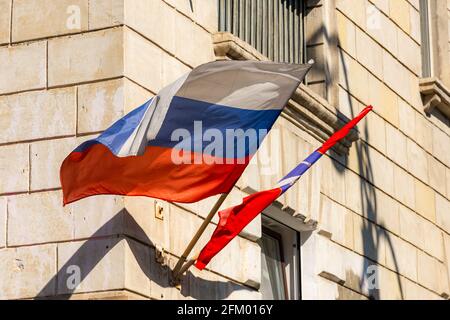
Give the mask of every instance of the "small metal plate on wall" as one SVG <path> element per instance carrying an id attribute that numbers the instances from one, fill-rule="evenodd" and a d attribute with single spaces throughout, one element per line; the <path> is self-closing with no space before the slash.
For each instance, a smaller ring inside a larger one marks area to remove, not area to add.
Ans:
<path id="1" fill-rule="evenodd" d="M 155 201 L 155 218 L 156 218 L 160 220 L 164 220 L 164 204 L 158 201 Z"/>

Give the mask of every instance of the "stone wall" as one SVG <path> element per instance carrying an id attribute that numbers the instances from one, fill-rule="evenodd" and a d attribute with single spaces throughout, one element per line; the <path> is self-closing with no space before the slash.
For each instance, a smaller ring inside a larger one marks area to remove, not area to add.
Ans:
<path id="1" fill-rule="evenodd" d="M 216 30 L 217 12 L 212 1 L 196 0 L 190 8 L 189 1 L 63 0 L 0 0 L 0 7 L 0 144 L 0 266 L 0 298 L 27 298 L 53 296 L 79 298 L 221 298 L 260 297 L 253 288 L 259 284 L 259 247 L 255 244 L 259 231 L 257 224 L 248 229 L 247 237 L 240 237 L 212 267 L 215 272 L 189 273 L 179 288 L 169 286 L 168 266 L 173 267 L 198 225 L 214 199 L 185 208 L 163 203 L 163 219 L 155 218 L 155 200 L 140 198 L 127 199 L 111 196 L 94 197 L 63 207 L 59 178 L 59 167 L 65 156 L 83 141 L 93 137 L 127 112 L 143 103 L 162 88 L 195 66 L 214 59 L 211 36 Z M 163 265 L 156 263 L 155 247 L 164 250 Z M 76 279 L 76 268 L 79 268 L 81 284 L 76 288 L 72 285 Z"/>
<path id="2" fill-rule="evenodd" d="M 316 252 L 317 265 L 312 274 L 323 274 L 317 285 L 310 285 L 304 294 L 311 298 L 371 297 L 384 299 L 447 298 L 449 293 L 450 204 L 449 200 L 450 162 L 450 133 L 449 120 L 440 114 L 425 116 L 418 86 L 421 69 L 419 1 L 394 0 L 370 1 L 354 1 L 336 0 L 339 72 L 339 112 L 350 118 L 368 104 L 374 105 L 374 112 L 358 127 L 362 138 L 350 150 L 349 157 L 339 157 L 331 154 L 331 165 L 322 163 L 323 176 L 321 194 L 322 200 L 319 227 L 331 233 L 330 240 L 318 235 L 307 247 L 311 246 L 311 257 Z M 378 273 L 379 289 L 369 289 L 370 274 Z M 325 177 L 333 175 L 330 187 Z M 323 4 L 315 2 L 316 9 Z"/>
<path id="3" fill-rule="evenodd" d="M 63 207 L 59 179 L 59 167 L 64 157 L 81 142 L 96 135 L 125 113 L 147 100 L 164 86 L 199 64 L 215 59 L 211 36 L 217 31 L 216 1 L 205 0 L 169 0 L 140 1 L 134 0 L 0 0 L 0 178 L 0 270 L 0 298 L 27 298 L 56 296 L 60 298 L 145 298 L 162 299 L 241 298 L 260 299 L 260 249 L 256 242 L 261 234 L 261 219 L 257 218 L 201 273 L 192 268 L 177 288 L 169 286 L 169 273 L 217 197 L 187 205 L 175 205 L 146 198 L 94 197 Z M 308 79 L 310 87 L 335 107 L 332 111 L 342 119 L 352 118 L 368 103 L 376 108 L 359 127 L 361 139 L 351 147 L 348 156 L 332 152 L 321 160 L 300 182 L 279 200 L 297 216 L 318 221 L 317 231 L 302 234 L 302 294 L 305 299 L 366 299 L 371 297 L 385 299 L 441 299 L 450 295 L 450 131 L 449 120 L 438 113 L 425 116 L 418 86 L 421 67 L 418 0 L 393 0 L 309 0 L 306 21 L 307 53 L 318 62 Z M 238 204 L 247 191 L 267 188 L 321 144 L 288 117 L 281 117 L 259 153 L 240 180 L 223 207 Z M 216 216 L 196 249 L 206 242 L 217 222 Z M 375 272 L 378 277 L 378 290 L 370 287 L 371 275 Z M 73 284 L 78 269 L 82 282 L 77 288 Z M 271 159 L 269 173 L 263 159 Z"/>

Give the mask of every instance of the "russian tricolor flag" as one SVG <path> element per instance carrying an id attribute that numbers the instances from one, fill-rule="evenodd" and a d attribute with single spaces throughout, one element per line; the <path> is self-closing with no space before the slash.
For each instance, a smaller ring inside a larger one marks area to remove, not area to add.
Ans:
<path id="1" fill-rule="evenodd" d="M 223 210 L 219 212 L 219 222 L 210 240 L 201 251 L 196 261 L 195 266 L 200 270 L 204 269 L 213 257 L 219 252 L 251 222 L 254 218 L 271 204 L 299 180 L 301 176 L 331 148 L 340 140 L 344 138 L 356 124 L 372 110 L 372 106 L 368 106 L 362 112 L 329 138 L 319 149 L 314 152 L 282 179 L 278 183 L 273 189 L 258 192 L 243 199 L 243 202 L 239 205 Z"/>
<path id="2" fill-rule="evenodd" d="M 175 202 L 195 202 L 213 195 L 229 192 L 242 173 L 291 96 L 303 80 L 311 65 L 305 65 L 250 61 L 216 61 L 199 66 L 164 89 L 156 96 L 115 123 L 97 138 L 83 143 L 64 160 L 60 173 L 65 205 L 91 195 L 110 194 L 137 196 L 147 196 Z"/>

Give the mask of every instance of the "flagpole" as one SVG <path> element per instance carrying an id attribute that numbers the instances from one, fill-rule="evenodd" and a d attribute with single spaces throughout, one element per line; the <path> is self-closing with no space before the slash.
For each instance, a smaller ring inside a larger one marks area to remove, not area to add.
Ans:
<path id="1" fill-rule="evenodd" d="M 220 207 L 226 199 L 229 194 L 229 192 L 221 195 L 219 199 L 211 209 L 208 215 L 205 219 L 188 245 L 182 255 L 179 259 L 175 267 L 172 272 L 172 279 L 175 280 L 191 266 L 196 260 L 190 260 L 182 270 L 181 268 L 183 264 L 198 241 L 217 212 Z"/>

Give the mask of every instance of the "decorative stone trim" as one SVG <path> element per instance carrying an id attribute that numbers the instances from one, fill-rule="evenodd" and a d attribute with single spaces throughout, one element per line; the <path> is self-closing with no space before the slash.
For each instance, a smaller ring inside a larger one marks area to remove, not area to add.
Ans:
<path id="1" fill-rule="evenodd" d="M 339 114 L 338 110 L 304 84 L 301 84 L 284 110 L 282 116 L 313 136 L 319 141 L 323 142 L 331 136 L 335 131 L 343 126 L 349 120 L 343 115 Z M 246 42 L 227 32 L 219 32 L 213 35 L 213 40 L 216 60 L 251 60 L 268 61 L 269 59 L 260 53 Z M 334 151 L 341 155 L 347 154 L 352 143 L 360 138 L 357 130 L 353 129 L 347 137 L 334 147 Z"/>
<path id="2" fill-rule="evenodd" d="M 422 96 L 424 106 L 424 110 L 427 115 L 431 114 L 436 107 L 443 115 L 450 119 L 450 91 L 438 78 L 432 77 L 434 78 L 429 78 L 421 79 L 419 82 L 420 91 Z"/>

